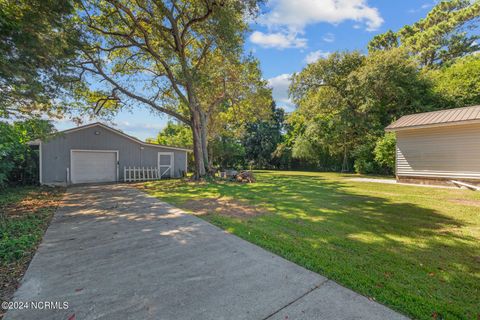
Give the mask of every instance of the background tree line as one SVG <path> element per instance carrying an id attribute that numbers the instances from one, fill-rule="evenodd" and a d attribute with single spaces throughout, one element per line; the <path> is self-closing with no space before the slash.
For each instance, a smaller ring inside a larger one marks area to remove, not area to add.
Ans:
<path id="1" fill-rule="evenodd" d="M 283 140 L 283 136 L 285 120 L 285 111 L 281 108 L 277 108 L 274 102 L 271 102 L 269 110 L 263 117 L 253 121 L 246 121 L 242 123 L 236 122 L 224 122 L 220 124 L 217 132 L 211 138 L 209 142 L 209 156 L 212 168 L 231 169 L 259 168 L 268 169 L 280 169 L 289 167 L 281 158 L 276 156 L 275 152 L 278 146 Z M 191 131 L 189 127 L 180 123 L 170 121 L 164 129 L 159 132 L 156 138 L 148 138 L 147 142 L 191 148 L 193 144 Z M 189 163 L 193 163 L 193 158 L 191 158 Z"/>
<path id="2" fill-rule="evenodd" d="M 302 159 L 323 170 L 354 171 L 362 173 L 393 173 L 395 140 L 393 134 L 385 134 L 384 128 L 400 117 L 407 114 L 480 104 L 480 65 L 478 25 L 480 13 L 480 2 L 465 0 L 441 1 L 428 13 L 427 17 L 396 32 L 391 31 L 375 36 L 369 44 L 367 54 L 356 52 L 336 52 L 309 65 L 293 76 L 289 92 L 298 108 L 287 118 L 288 127 L 293 131 L 287 133 L 288 138 L 284 143 L 283 149 L 291 153 L 292 157 Z"/>
<path id="3" fill-rule="evenodd" d="M 314 169 L 318 170 L 389 174 L 393 173 L 395 160 L 395 138 L 393 134 L 385 134 L 384 128 L 403 115 L 421 112 L 480 104 L 480 64 L 478 26 L 480 3 L 466 0 L 454 0 L 439 2 L 425 18 L 396 32 L 390 30 L 373 38 L 369 44 L 367 55 L 358 51 L 348 52 L 336 52 L 307 66 L 291 78 L 290 95 L 296 105 L 295 111 L 286 115 L 283 110 L 273 106 L 269 119 L 249 122 L 240 128 L 228 126 L 211 141 L 213 162 L 220 167 L 243 167 L 291 169 Z M 158 142 L 179 142 L 175 133 L 167 129 L 159 133 Z"/>

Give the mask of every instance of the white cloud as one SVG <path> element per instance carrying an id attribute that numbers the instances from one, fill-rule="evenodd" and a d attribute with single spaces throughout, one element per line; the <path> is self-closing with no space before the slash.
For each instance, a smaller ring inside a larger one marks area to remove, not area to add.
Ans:
<path id="1" fill-rule="evenodd" d="M 381 26 L 384 21 L 377 8 L 369 6 L 366 0 L 271 0 L 268 5 L 266 12 L 261 15 L 258 22 L 268 28 L 268 32 L 255 31 L 250 37 L 250 41 L 267 48 L 276 48 L 280 49 L 291 48 L 305 48 L 307 45 L 307 39 L 298 37 L 305 32 L 306 26 L 323 22 L 334 24 L 338 24 L 344 21 L 349 20 L 355 21 L 355 27 L 365 26 L 366 30 L 371 31 L 377 30 Z M 334 38 L 333 34 L 327 34 L 323 40 L 327 42 L 333 42 Z"/>
<path id="2" fill-rule="evenodd" d="M 290 32 L 302 32 L 307 25 L 323 22 L 334 24 L 338 24 L 344 21 L 349 20 L 364 24 L 367 30 L 372 31 L 378 29 L 384 21 L 377 8 L 369 6 L 366 0 L 298 0 L 294 1 L 290 0 L 271 0 L 268 6 L 270 10 L 260 17 L 260 22 L 270 28 L 279 27 L 287 27 Z"/>
<path id="3" fill-rule="evenodd" d="M 323 41 L 328 42 L 330 43 L 335 41 L 335 35 L 332 33 L 326 33 L 322 38 Z"/>
<path id="4" fill-rule="evenodd" d="M 302 48 L 306 47 L 307 40 L 304 38 L 298 38 L 295 33 L 285 33 L 281 32 L 271 33 L 265 33 L 258 31 L 256 31 L 251 34 L 250 39 L 251 42 L 259 45 L 265 48 L 276 48 L 280 49 L 291 48 Z"/>
<path id="5" fill-rule="evenodd" d="M 316 61 L 321 58 L 327 58 L 330 54 L 330 52 L 326 52 L 321 50 L 317 50 L 317 51 L 310 52 L 305 58 L 305 62 L 308 63 L 312 63 Z"/>
<path id="6" fill-rule="evenodd" d="M 282 74 L 275 77 L 268 79 L 269 86 L 273 89 L 273 97 L 276 103 L 280 107 L 284 107 L 288 111 L 293 111 L 294 106 L 291 100 L 288 96 L 288 89 L 290 85 L 291 81 L 291 74 Z"/>

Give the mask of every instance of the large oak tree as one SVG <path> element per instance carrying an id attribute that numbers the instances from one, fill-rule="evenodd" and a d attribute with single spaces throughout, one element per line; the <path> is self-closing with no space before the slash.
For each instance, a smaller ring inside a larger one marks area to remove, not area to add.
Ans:
<path id="1" fill-rule="evenodd" d="M 212 72 L 224 65 L 234 65 L 241 62 L 244 34 L 247 29 L 247 15 L 254 14 L 257 7 L 255 0 L 246 1 L 236 0 L 138 0 L 134 1 L 120 0 L 96 0 L 80 3 L 78 20 L 86 45 L 78 64 L 84 85 L 76 92 L 94 104 L 97 112 L 105 108 L 115 109 L 127 105 L 142 104 L 191 126 L 193 134 L 195 164 L 197 177 L 207 175 L 208 155 L 207 149 L 208 141 L 207 132 L 209 112 L 230 99 L 227 88 L 230 75 L 222 72 Z"/>

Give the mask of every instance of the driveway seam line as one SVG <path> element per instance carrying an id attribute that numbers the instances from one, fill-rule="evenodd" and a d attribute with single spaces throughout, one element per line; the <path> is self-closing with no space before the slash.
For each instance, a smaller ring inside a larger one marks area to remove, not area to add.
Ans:
<path id="1" fill-rule="evenodd" d="M 331 280 L 327 279 L 326 280 L 315 286 L 304 293 L 300 296 L 296 298 L 290 302 L 273 312 L 267 316 L 261 319 L 262 320 L 267 320 L 269 319 L 291 305 L 300 300 L 309 294 L 318 289 L 326 283 L 330 281 Z"/>

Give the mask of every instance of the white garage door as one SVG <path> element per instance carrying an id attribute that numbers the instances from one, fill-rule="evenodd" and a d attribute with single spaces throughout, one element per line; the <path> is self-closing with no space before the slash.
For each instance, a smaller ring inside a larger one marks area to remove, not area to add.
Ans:
<path id="1" fill-rule="evenodd" d="M 71 155 L 71 182 L 75 184 L 76 183 L 110 182 L 116 181 L 117 170 L 116 166 L 117 158 L 117 153 L 114 151 L 76 151 L 72 150 Z"/>

